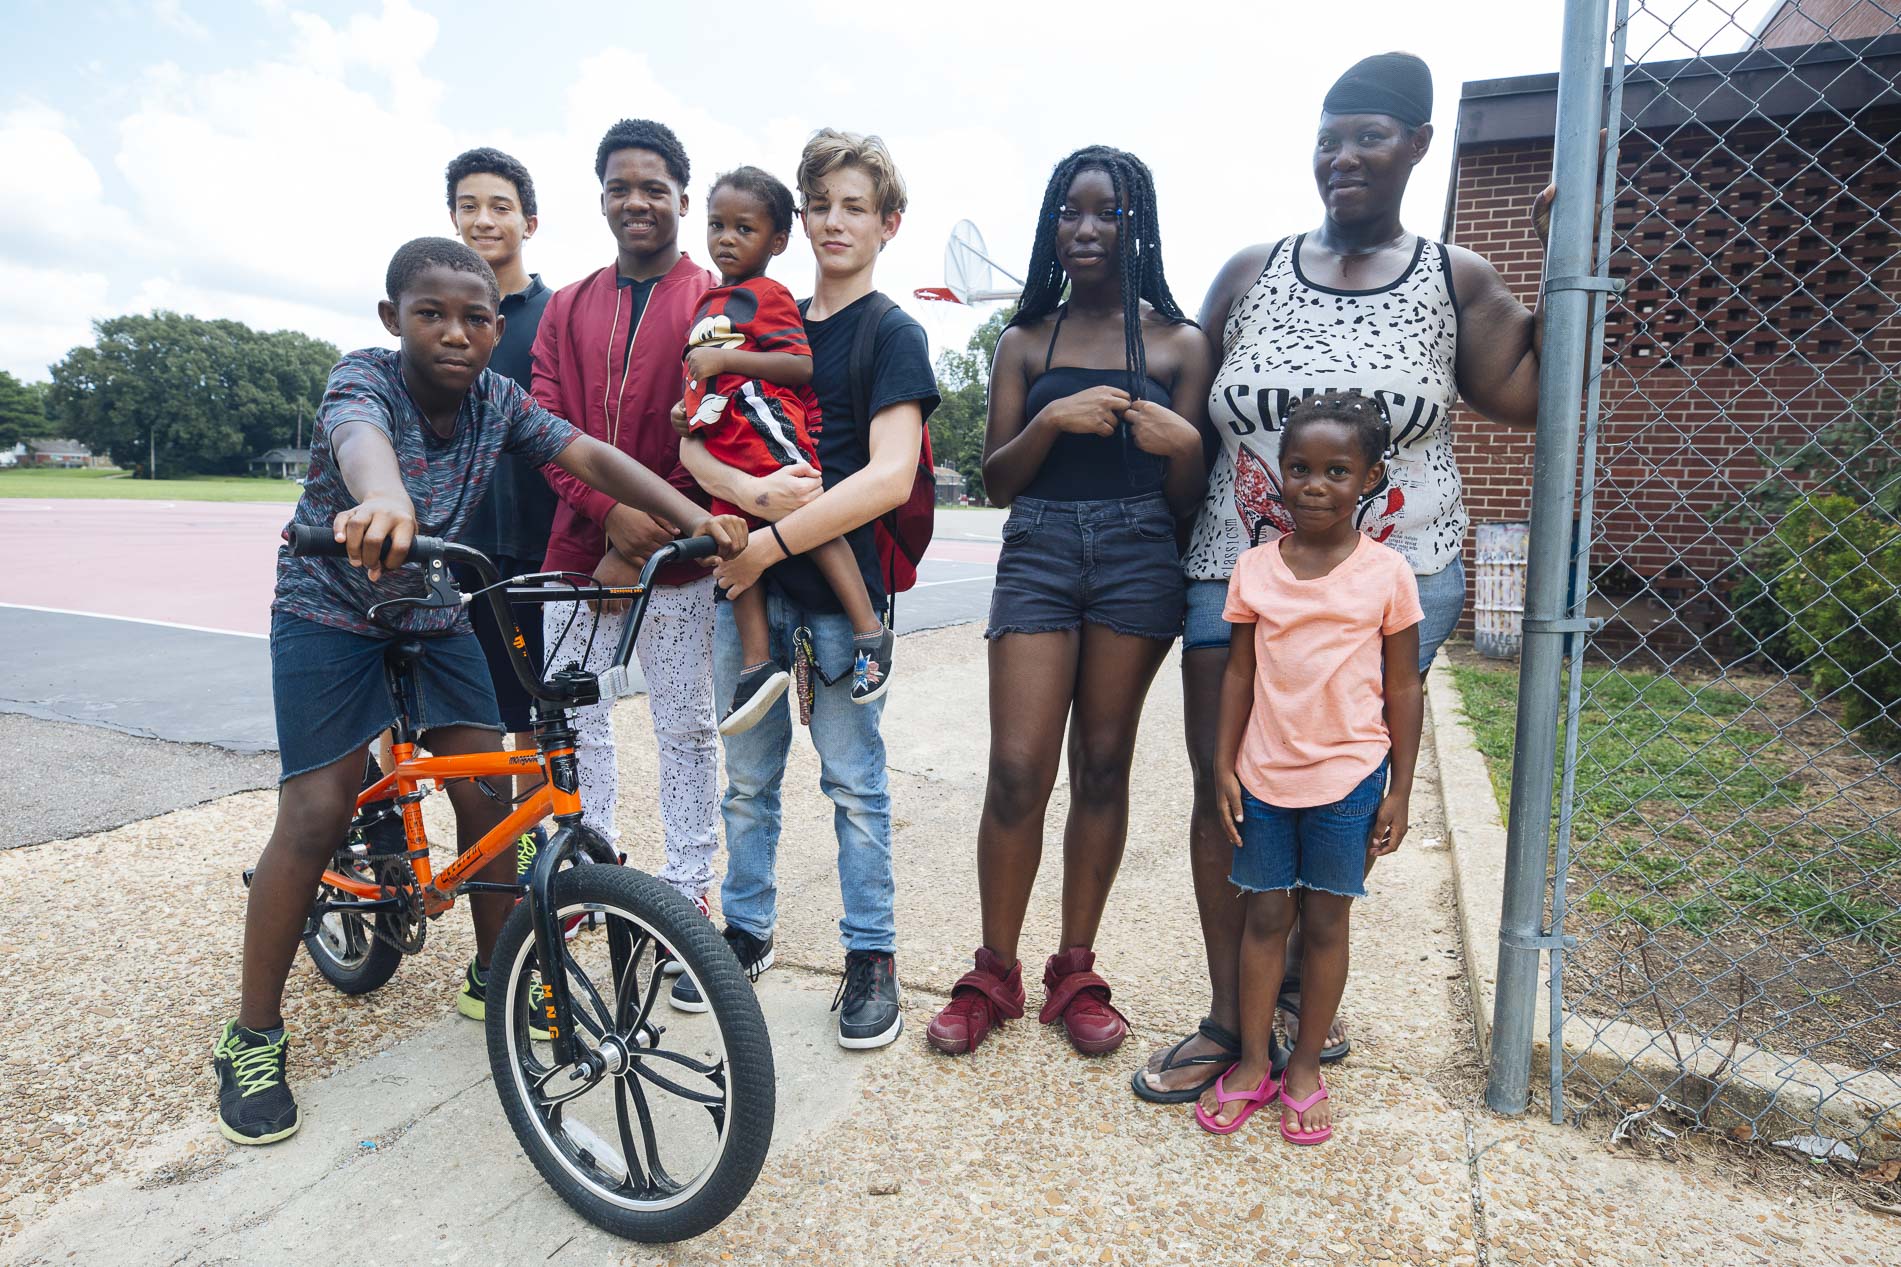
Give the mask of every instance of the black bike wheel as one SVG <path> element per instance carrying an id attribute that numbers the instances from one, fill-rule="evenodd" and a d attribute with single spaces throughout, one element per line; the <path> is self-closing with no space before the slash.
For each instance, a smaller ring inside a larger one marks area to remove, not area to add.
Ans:
<path id="1" fill-rule="evenodd" d="M 751 1191 L 769 1149 L 775 1114 L 775 1073 L 769 1038 L 755 993 L 724 940 L 690 902 L 644 872 L 613 865 L 580 865 L 556 875 L 553 900 L 562 919 L 589 912 L 600 918 L 576 930 L 561 951 L 573 1001 L 575 1040 L 591 1052 L 615 1055 L 608 1072 L 575 1079 L 576 1065 L 556 1066 L 551 1043 L 535 1040 L 529 1024 L 540 979 L 527 902 L 520 904 L 503 928 L 491 967 L 486 1034 L 494 1082 L 517 1140 L 545 1180 L 584 1219 L 616 1235 L 641 1242 L 676 1242 L 700 1235 L 723 1221 Z M 662 946 L 671 948 L 709 1005 L 708 1012 L 687 1017 L 655 1007 L 674 979 L 663 972 Z"/>
<path id="2" fill-rule="evenodd" d="M 391 980 L 404 954 L 394 942 L 401 940 L 402 928 L 397 916 L 388 912 L 355 913 L 321 909 L 326 901 L 355 901 L 354 895 L 322 885 L 306 927 L 303 943 L 319 973 L 342 993 L 353 996 L 369 993 Z M 375 876 L 374 865 L 347 848 L 334 856 L 333 867 L 371 881 Z"/>

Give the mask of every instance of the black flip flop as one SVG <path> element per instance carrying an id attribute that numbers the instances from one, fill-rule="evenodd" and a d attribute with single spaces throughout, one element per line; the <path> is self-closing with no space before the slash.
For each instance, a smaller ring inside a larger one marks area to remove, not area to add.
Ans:
<path id="1" fill-rule="evenodd" d="M 1213 1070 L 1208 1078 L 1195 1086 L 1171 1091 L 1157 1091 L 1148 1085 L 1145 1077 L 1146 1063 L 1131 1074 L 1131 1088 L 1137 1096 L 1151 1103 L 1168 1104 L 1188 1103 L 1199 1099 L 1240 1057 L 1241 1042 L 1238 1035 L 1205 1018 L 1198 1024 L 1197 1035 L 1219 1045 L 1222 1050 L 1202 1056 L 1179 1057 L 1179 1052 L 1194 1036 L 1178 1041 L 1165 1055 L 1160 1072 L 1165 1074 L 1177 1069 L 1194 1066 L 1208 1066 Z M 1271 1034 L 1271 1066 L 1277 1071 L 1284 1067 L 1286 1057 Z"/>
<path id="2" fill-rule="evenodd" d="M 1299 992 L 1299 980 L 1291 978 L 1283 981 L 1282 990 L 1276 1001 L 1277 1008 L 1294 1016 L 1296 1020 L 1300 1019 L 1299 1003 L 1290 1001 L 1290 997 Z M 1337 1043 L 1322 1048 L 1318 1058 L 1321 1064 L 1337 1063 L 1345 1059 L 1352 1050 L 1351 1038 L 1346 1038 Z"/>

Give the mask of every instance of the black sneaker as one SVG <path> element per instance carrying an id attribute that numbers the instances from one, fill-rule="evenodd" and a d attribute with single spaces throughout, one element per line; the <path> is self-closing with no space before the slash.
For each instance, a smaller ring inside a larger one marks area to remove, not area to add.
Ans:
<path id="1" fill-rule="evenodd" d="M 744 930 L 728 925 L 723 934 L 748 979 L 754 981 L 774 964 L 773 939 L 769 936 L 761 940 Z M 690 976 L 683 974 L 677 977 L 669 993 L 669 1004 L 677 1010 L 693 1013 L 705 1013 L 709 1008 Z"/>
<path id="2" fill-rule="evenodd" d="M 219 1089 L 219 1130 L 226 1139 L 241 1145 L 261 1145 L 277 1142 L 295 1133 L 301 1125 L 300 1111 L 286 1083 L 287 1037 L 281 1034 L 274 1040 L 229 1020 L 214 1043 L 213 1062 Z"/>
<path id="3" fill-rule="evenodd" d="M 901 995 L 893 955 L 885 952 L 852 951 L 847 953 L 845 971 L 832 1007 L 839 1015 L 839 1042 L 842 1047 L 855 1050 L 882 1047 L 895 1041 L 902 1031 Z"/>
<path id="4" fill-rule="evenodd" d="M 718 725 L 718 733 L 727 736 L 742 733 L 756 725 L 785 692 L 791 680 L 787 670 L 772 661 L 742 672 L 735 689 L 732 706 Z"/>
<path id="5" fill-rule="evenodd" d="M 892 630 L 885 628 L 876 635 L 868 635 L 854 638 L 855 653 L 851 687 L 852 702 L 856 704 L 868 704 L 882 697 L 888 688 L 896 639 Z"/>
<path id="6" fill-rule="evenodd" d="M 464 981 L 456 999 L 457 1011 L 463 1016 L 479 1021 L 486 1021 L 486 977 L 480 973 L 477 962 L 473 957 L 466 967 Z M 540 973 L 536 972 L 531 976 L 530 991 L 531 1005 L 538 1015 L 544 994 Z M 531 1039 L 545 1042 L 551 1040 L 552 1035 L 547 1029 L 531 1026 L 529 1031 Z"/>
<path id="7" fill-rule="evenodd" d="M 516 843 L 516 872 L 518 881 L 524 880 L 529 873 L 541 847 L 547 843 L 547 833 L 544 827 L 537 825 L 529 831 L 521 834 Z"/>

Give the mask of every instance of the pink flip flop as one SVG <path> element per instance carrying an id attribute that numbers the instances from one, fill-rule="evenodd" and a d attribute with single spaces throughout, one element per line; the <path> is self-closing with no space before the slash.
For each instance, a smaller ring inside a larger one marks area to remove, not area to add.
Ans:
<path id="1" fill-rule="evenodd" d="M 1253 1113 L 1264 1104 L 1273 1101 L 1280 1093 L 1280 1085 L 1270 1065 L 1261 1082 L 1254 1090 L 1232 1093 L 1225 1091 L 1226 1071 L 1217 1077 L 1215 1088 L 1218 1110 L 1221 1104 L 1236 1101 L 1245 1101 L 1246 1105 L 1233 1120 L 1224 1125 L 1205 1111 L 1198 1102 L 1195 1108 L 1195 1119 L 1202 1128 L 1212 1133 L 1226 1135 L 1238 1130 Z"/>
<path id="2" fill-rule="evenodd" d="M 1334 1129 L 1331 1125 L 1312 1131 L 1298 1129 L 1290 1130 L 1284 1120 L 1280 1127 L 1283 1137 L 1291 1143 L 1303 1146 L 1320 1145 L 1330 1139 Z M 1323 1075 L 1315 1092 L 1301 1100 L 1292 1099 L 1283 1090 L 1279 1097 L 1282 1104 L 1297 1114 L 1302 1114 L 1329 1097 Z"/>

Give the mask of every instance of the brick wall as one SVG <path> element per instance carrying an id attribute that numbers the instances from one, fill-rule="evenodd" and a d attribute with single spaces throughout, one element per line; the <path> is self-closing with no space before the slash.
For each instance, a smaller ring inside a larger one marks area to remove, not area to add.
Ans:
<path id="1" fill-rule="evenodd" d="M 1897 318 L 1901 111 L 1888 108 L 1848 120 L 1826 113 L 1799 120 L 1747 120 L 1717 134 L 1690 124 L 1661 137 L 1631 132 L 1620 139 L 1612 269 L 1628 286 L 1608 313 L 1597 475 L 1595 570 L 1622 563 L 1624 586 L 1665 575 L 1709 583 L 1736 576 L 1738 550 L 1765 530 L 1765 520 L 1750 515 L 1751 497 L 1772 458 L 1834 422 L 1894 376 L 1901 359 L 1901 318 Z M 1520 300 L 1535 299 L 1542 259 L 1528 219 L 1531 201 L 1550 176 L 1551 146 L 1547 143 L 1467 147 L 1458 156 L 1449 238 L 1489 259 Z M 1454 444 L 1474 522 L 1527 519 L 1532 458 L 1531 432 L 1456 412 Z"/>

